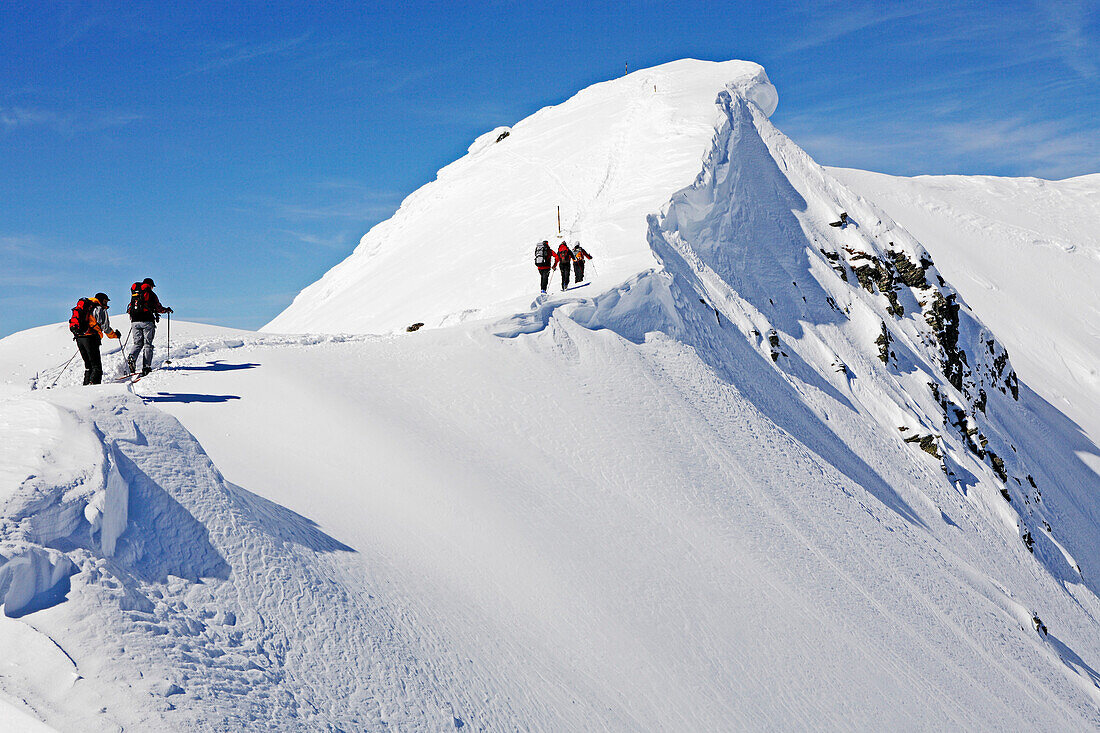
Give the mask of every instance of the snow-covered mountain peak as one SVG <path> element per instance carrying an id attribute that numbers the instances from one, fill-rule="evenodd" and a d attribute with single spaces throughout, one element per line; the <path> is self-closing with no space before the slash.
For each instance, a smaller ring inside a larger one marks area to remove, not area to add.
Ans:
<path id="1" fill-rule="evenodd" d="M 1018 381 L 1006 351 L 954 287 L 935 228 L 917 236 L 845 186 L 770 123 L 777 95 L 758 65 L 683 60 L 596 85 L 515 125 L 486 132 L 271 325 L 271 330 L 392 331 L 421 320 L 430 328 L 409 335 L 259 334 L 175 324 L 169 366 L 158 341 L 157 370 L 136 382 L 81 389 L 64 323 L 0 340 L 0 370 L 10 373 L 0 410 L 0 645 L 9 674 L 0 675 L 0 728 L 6 702 L 67 729 L 494 730 L 1005 728 L 1088 730 L 1100 725 L 1100 585 L 1092 564 L 1100 552 L 1095 441 L 1041 396 L 1042 381 Z M 560 205 L 564 240 L 581 241 L 595 257 L 582 286 L 539 297 L 531 245 L 556 233 Z M 1092 259 L 1090 243 L 1052 224 L 1033 237 L 1022 222 L 1007 229 L 1033 250 L 1038 274 L 1055 245 L 1068 256 Z M 1002 203 L 1011 210 L 1021 198 L 1058 212 L 1092 210 L 1095 184 L 1085 181 L 1040 195 L 1017 191 Z M 986 224 L 958 204 L 962 182 L 938 182 L 956 203 L 934 203 L 930 218 Z M 974 192 L 986 210 L 991 186 Z M 104 365 L 123 367 L 109 346 Z M 981 259 L 964 273 L 992 271 Z"/>
<path id="2" fill-rule="evenodd" d="M 467 320 L 504 317 L 528 309 L 539 285 L 533 262 L 534 243 L 545 239 L 579 241 L 596 258 L 590 270 L 591 291 L 609 288 L 653 267 L 656 262 L 646 240 L 647 216 L 660 210 L 675 191 L 693 182 L 722 117 L 718 96 L 746 99 L 766 115 L 774 110 L 779 98 L 762 67 L 752 62 L 680 60 L 592 85 L 561 104 L 545 108 L 509 128 L 498 128 L 478 138 L 464 157 L 439 171 L 437 179 L 410 195 L 393 217 L 368 231 L 353 254 L 300 294 L 291 306 L 264 328 L 269 331 L 388 332 L 421 321 L 431 328 Z"/>

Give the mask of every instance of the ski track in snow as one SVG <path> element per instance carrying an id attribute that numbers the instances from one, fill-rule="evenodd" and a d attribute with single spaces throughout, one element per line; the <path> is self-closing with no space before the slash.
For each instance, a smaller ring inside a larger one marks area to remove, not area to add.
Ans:
<path id="1" fill-rule="evenodd" d="M 517 125 L 501 146 L 494 130 L 365 238 L 355 255 L 301 295 L 280 323 L 352 318 L 338 306 L 382 275 L 400 283 L 392 241 L 414 236 L 477 187 L 460 184 L 515 171 L 533 186 L 525 205 L 566 197 L 568 232 L 608 247 L 591 291 L 530 299 L 531 265 L 492 273 L 504 293 L 468 303 L 432 270 L 419 282 L 426 322 L 449 326 L 405 335 L 276 335 L 179 324 L 171 364 L 134 384 L 79 389 L 76 369 L 64 369 L 64 326 L 41 327 L 0 341 L 0 365 L 11 379 L 0 394 L 0 593 L 3 597 L 0 716 L 31 714 L 61 729 L 356 730 L 1090 729 L 1100 727 L 1100 604 L 1090 562 L 1100 554 L 1095 472 L 1081 455 L 1100 454 L 1093 442 L 1022 380 L 1016 400 L 1008 355 L 962 299 L 954 336 L 965 357 L 950 378 L 947 347 L 925 309 L 952 290 L 917 238 L 839 183 L 769 124 L 774 92 L 757 67 L 680 62 L 592 88 Z M 484 245 L 489 257 L 501 257 L 502 243 L 546 229 L 517 208 Z M 921 263 L 922 285 L 885 285 L 882 262 Z M 594 121 L 604 136 L 556 160 L 554 146 Z M 1014 292 L 997 271 L 974 266 L 968 281 L 995 295 Z M 671 161 L 655 173 L 635 154 L 665 137 Z M 700 78 L 734 71 L 745 77 L 715 98 Z M 1077 257 L 1054 234 L 1026 233 L 1037 249 Z M 405 322 L 407 313 L 392 308 L 372 314 L 383 332 Z M 966 442 L 979 434 L 1005 471 Z M 953 426 L 949 407 L 967 415 L 972 434 Z M 930 435 L 935 457 L 904 440 Z M 1044 386 L 1064 384 L 1052 370 L 1034 373 Z M 843 209 L 852 225 L 827 226 Z"/>

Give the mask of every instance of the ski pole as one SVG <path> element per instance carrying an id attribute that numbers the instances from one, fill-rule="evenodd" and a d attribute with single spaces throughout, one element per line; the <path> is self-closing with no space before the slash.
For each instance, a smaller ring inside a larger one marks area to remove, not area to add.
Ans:
<path id="1" fill-rule="evenodd" d="M 53 381 L 47 389 L 51 389 L 56 385 L 60 378 L 67 370 L 72 361 L 73 361 L 79 352 L 73 354 L 70 358 L 64 365 L 61 370 L 55 377 Z"/>
<path id="2" fill-rule="evenodd" d="M 166 314 L 168 323 L 167 328 L 167 343 L 165 365 L 171 365 L 170 352 L 171 321 L 171 313 L 170 311 Z"/>
<path id="3" fill-rule="evenodd" d="M 131 325 L 126 337 L 122 342 L 120 346 L 120 350 L 121 368 L 123 373 L 129 373 L 130 371 L 127 357 L 126 356 L 126 346 L 132 334 L 133 326 Z"/>

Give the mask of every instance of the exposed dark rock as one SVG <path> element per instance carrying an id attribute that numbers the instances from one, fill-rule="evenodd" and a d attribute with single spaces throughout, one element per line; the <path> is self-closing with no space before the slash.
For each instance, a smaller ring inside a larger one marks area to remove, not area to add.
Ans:
<path id="1" fill-rule="evenodd" d="M 888 264 L 869 254 L 846 248 L 844 249 L 851 254 L 854 262 L 850 263 L 860 285 L 868 292 L 873 294 L 876 287 L 890 301 L 887 309 L 890 314 L 896 317 L 904 316 L 904 309 L 897 297 L 895 277 L 892 269 Z"/>
<path id="2" fill-rule="evenodd" d="M 905 443 L 917 443 L 922 450 L 937 458 L 942 458 L 935 441 L 938 436 L 934 435 L 927 435 L 923 436 L 915 435 L 905 439 Z"/>
<path id="3" fill-rule="evenodd" d="M 506 138 L 510 136 L 510 131 L 505 130 L 496 138 L 495 142 L 498 143 L 502 141 Z"/>
<path id="4" fill-rule="evenodd" d="M 839 254 L 835 252 L 830 252 L 824 249 L 818 249 L 822 254 L 830 263 L 832 267 L 840 276 L 845 282 L 848 282 L 848 276 L 843 263 Z"/>
<path id="5" fill-rule="evenodd" d="M 965 353 L 958 347 L 959 331 L 959 306 L 956 301 L 956 294 L 950 294 L 945 296 L 937 291 L 929 305 L 924 317 L 935 333 L 944 352 L 941 365 L 948 380 L 958 391 L 963 391 L 963 378 L 966 361 Z"/>
<path id="6" fill-rule="evenodd" d="M 899 280 L 907 286 L 916 289 L 924 289 L 929 287 L 926 277 L 926 270 L 934 263 L 924 255 L 919 264 L 913 263 L 904 253 L 888 249 L 887 254 L 891 259 Z"/>
<path id="7" fill-rule="evenodd" d="M 890 349 L 890 344 L 893 343 L 885 322 L 882 322 L 880 334 L 875 342 L 879 347 L 879 358 L 884 364 L 888 364 L 893 355 Z"/>
<path id="8" fill-rule="evenodd" d="M 1008 476 L 1003 459 L 991 451 L 987 451 L 987 454 L 990 459 L 991 466 L 995 473 L 1003 483 L 1007 483 Z"/>
<path id="9" fill-rule="evenodd" d="M 979 388 L 977 397 L 974 401 L 974 409 L 979 412 L 984 413 L 986 407 L 988 396 L 984 389 Z"/>

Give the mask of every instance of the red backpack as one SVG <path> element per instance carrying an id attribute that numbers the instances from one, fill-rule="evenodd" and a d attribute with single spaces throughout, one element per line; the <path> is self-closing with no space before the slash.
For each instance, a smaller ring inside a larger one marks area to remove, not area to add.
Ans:
<path id="1" fill-rule="evenodd" d="M 89 325 L 89 317 L 96 304 L 91 298 L 80 298 L 72 311 L 71 317 L 69 320 L 69 328 L 75 337 L 82 336 L 88 331 Z"/>
<path id="2" fill-rule="evenodd" d="M 131 297 L 130 302 L 127 308 L 127 313 L 133 315 L 140 311 L 150 311 L 148 304 L 150 288 L 141 282 L 134 282 L 131 287 Z"/>

